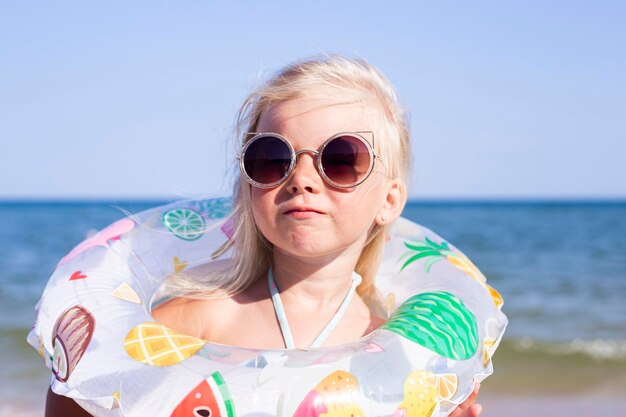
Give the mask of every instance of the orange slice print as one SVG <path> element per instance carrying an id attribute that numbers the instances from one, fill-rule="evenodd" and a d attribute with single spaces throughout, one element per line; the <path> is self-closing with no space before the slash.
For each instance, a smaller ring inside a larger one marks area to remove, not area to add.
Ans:
<path id="1" fill-rule="evenodd" d="M 458 389 L 458 376 L 455 374 L 433 374 L 427 378 L 435 387 L 438 393 L 440 400 L 451 400 L 456 393 Z"/>

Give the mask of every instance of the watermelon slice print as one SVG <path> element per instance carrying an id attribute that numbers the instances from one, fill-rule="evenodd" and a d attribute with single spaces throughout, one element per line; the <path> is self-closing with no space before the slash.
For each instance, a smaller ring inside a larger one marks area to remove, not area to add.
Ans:
<path id="1" fill-rule="evenodd" d="M 203 380 L 193 389 L 188 394 L 177 406 L 169 417 L 236 417 L 234 405 L 229 391 L 222 376 L 219 372 L 215 372 L 209 377 Z"/>
<path id="2" fill-rule="evenodd" d="M 391 317 L 382 327 L 408 339 L 449 359 L 460 360 L 468 359 L 474 355 L 478 348 L 478 330 L 475 316 L 464 304 L 459 298 L 450 293 L 441 291 L 439 292 L 426 292 L 415 295 L 402 304 Z"/>

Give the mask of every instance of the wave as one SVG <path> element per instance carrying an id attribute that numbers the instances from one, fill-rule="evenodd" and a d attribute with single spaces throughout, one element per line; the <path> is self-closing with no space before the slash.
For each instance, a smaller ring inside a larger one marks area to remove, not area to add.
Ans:
<path id="1" fill-rule="evenodd" d="M 552 341 L 538 340 L 530 338 L 524 338 L 515 340 L 504 340 L 501 347 L 504 350 L 512 350 L 521 353 L 533 355 L 545 355 L 565 357 L 568 356 L 584 356 L 597 361 L 626 361 L 626 340 L 614 339 L 599 339 L 601 338 L 587 340 L 581 339 L 577 339 L 566 341 Z"/>

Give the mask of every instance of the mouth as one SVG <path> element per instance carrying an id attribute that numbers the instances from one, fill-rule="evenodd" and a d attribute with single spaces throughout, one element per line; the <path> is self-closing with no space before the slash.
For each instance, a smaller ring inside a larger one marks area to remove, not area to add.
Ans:
<path id="1" fill-rule="evenodd" d="M 297 218 L 308 218 L 316 216 L 325 214 L 325 213 L 315 208 L 302 206 L 292 207 L 284 211 L 283 214 L 286 215 Z"/>

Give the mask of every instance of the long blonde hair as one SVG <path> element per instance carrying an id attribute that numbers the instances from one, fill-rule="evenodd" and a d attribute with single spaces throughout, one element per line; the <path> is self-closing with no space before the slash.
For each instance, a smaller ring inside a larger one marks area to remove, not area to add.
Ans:
<path id="1" fill-rule="evenodd" d="M 393 86 L 379 71 L 365 61 L 333 55 L 293 63 L 286 67 L 248 95 L 240 109 L 236 121 L 236 133 L 242 145 L 249 137 L 247 132 L 256 132 L 261 115 L 272 105 L 314 94 L 319 96 L 327 92 L 339 93 L 341 97 L 358 100 L 366 95 L 370 101 L 372 96 L 382 110 L 377 153 L 381 155 L 385 174 L 390 178 L 398 178 L 406 181 L 410 163 L 409 133 L 406 114 L 399 103 Z M 234 186 L 232 220 L 234 227 L 233 241 L 234 251 L 232 262 L 220 271 L 213 271 L 202 285 L 208 284 L 213 289 L 217 288 L 231 295 L 243 291 L 258 278 L 266 273 L 272 261 L 272 246 L 256 227 L 251 211 L 251 186 L 238 176 Z M 364 278 L 357 290 L 360 296 L 372 307 L 376 306 L 375 277 L 381 260 L 386 226 L 373 225 L 356 266 L 356 271 Z M 204 288 L 197 287 L 192 289 L 199 292 Z"/>

